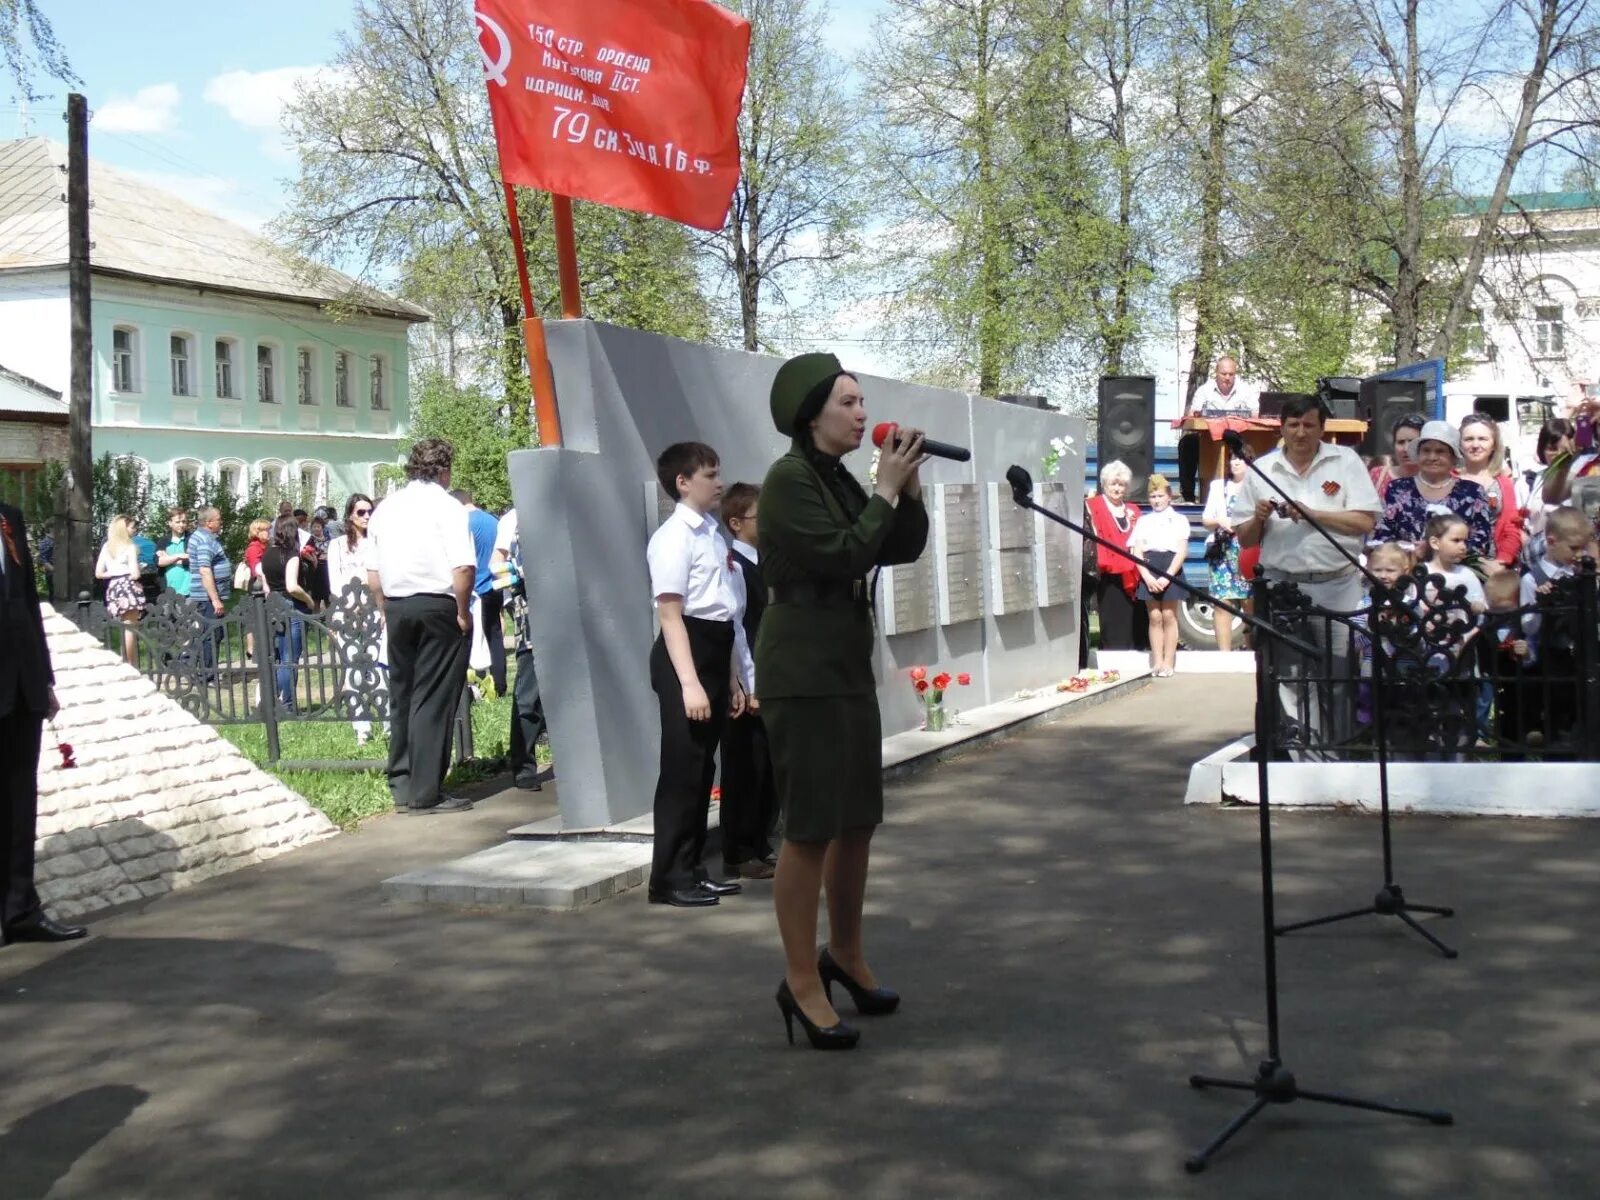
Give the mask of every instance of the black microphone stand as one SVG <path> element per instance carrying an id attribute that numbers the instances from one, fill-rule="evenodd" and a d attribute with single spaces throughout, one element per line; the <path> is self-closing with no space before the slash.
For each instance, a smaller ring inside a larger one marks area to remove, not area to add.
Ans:
<path id="1" fill-rule="evenodd" d="M 1292 498 L 1255 462 L 1237 431 L 1228 431 L 1223 439 L 1230 451 L 1243 459 L 1250 470 L 1298 512 L 1301 519 L 1319 534 L 1370 582 L 1374 604 L 1369 608 L 1368 627 L 1373 647 L 1373 725 L 1378 773 L 1383 871 L 1383 882 L 1371 904 L 1333 914 L 1277 926 L 1274 933 L 1281 934 L 1369 915 L 1395 916 L 1451 960 L 1459 955 L 1411 916 L 1415 912 L 1447 917 L 1455 915 L 1452 907 L 1409 903 L 1394 876 L 1389 778 L 1389 753 L 1385 708 L 1385 671 L 1392 670 L 1379 629 L 1382 624 L 1381 614 L 1399 606 L 1400 594 L 1380 582 L 1344 545 Z M 1257 732 L 1258 757 L 1267 755 Z"/>
<path id="2" fill-rule="evenodd" d="M 1193 1074 L 1188 1079 L 1193 1088 L 1215 1087 L 1253 1092 L 1254 1100 L 1199 1151 L 1185 1160 L 1185 1169 L 1193 1174 L 1204 1170 L 1211 1156 L 1269 1104 L 1285 1104 L 1304 1100 L 1422 1119 L 1436 1125 L 1453 1125 L 1453 1115 L 1447 1111 L 1409 1108 L 1333 1093 L 1304 1090 L 1283 1063 L 1280 1043 L 1268 757 L 1264 751 L 1257 756 L 1259 831 L 1262 886 L 1264 960 L 1268 1042 L 1268 1053 L 1251 1080 L 1233 1080 Z M 1012 466 L 1007 473 L 1015 502 L 1071 530 L 1092 544 L 1111 548 L 1171 582 L 1175 577 L 1032 500 L 1032 478 L 1021 466 Z M 1270 746 L 1276 687 L 1266 655 L 1257 655 L 1257 746 Z M 1315 653 L 1315 648 L 1283 632 L 1267 620 L 1212 597 L 1217 606 L 1236 615 L 1269 638 L 1305 653 Z M 1257 595 L 1265 605 L 1266 587 L 1257 581 Z M 1185 584 L 1202 597 L 1208 593 Z"/>

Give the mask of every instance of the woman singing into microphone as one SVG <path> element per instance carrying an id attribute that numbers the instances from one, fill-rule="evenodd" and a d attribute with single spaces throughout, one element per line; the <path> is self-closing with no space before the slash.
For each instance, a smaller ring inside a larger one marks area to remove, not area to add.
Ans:
<path id="1" fill-rule="evenodd" d="M 759 500 L 759 550 L 769 598 L 755 649 L 758 702 L 768 732 L 777 791 L 784 814 L 784 838 L 773 888 L 787 967 L 776 997 L 792 1042 L 795 1018 L 818 1050 L 854 1048 L 860 1033 L 841 1021 L 832 1004 L 832 984 L 839 983 L 862 1015 L 888 1014 L 898 1006 L 899 995 L 878 985 L 864 955 L 861 927 L 870 842 L 882 815 L 881 725 L 872 666 L 874 633 L 866 575 L 874 566 L 914 562 L 925 547 L 929 524 L 921 499 L 922 433 L 903 429 L 882 447 L 874 493 L 869 495 L 839 460 L 862 443 L 867 418 L 860 386 L 831 353 L 796 356 L 780 367 L 771 389 L 771 412 L 779 432 L 794 439 L 790 450 L 769 469 Z M 826 885 L 829 939 L 819 958 L 816 947 L 818 896 Z"/>

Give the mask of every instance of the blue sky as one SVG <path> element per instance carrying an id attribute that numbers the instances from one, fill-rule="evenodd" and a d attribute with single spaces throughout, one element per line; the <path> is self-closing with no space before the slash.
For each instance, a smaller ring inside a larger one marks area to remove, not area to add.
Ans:
<path id="1" fill-rule="evenodd" d="M 91 107 L 91 153 L 97 160 L 140 174 L 196 204 L 257 228 L 280 210 L 294 162 L 278 131 L 281 108 L 297 81 L 331 61 L 338 33 L 350 27 L 351 6 L 341 0 L 232 0 L 43 0 L 42 5 L 80 78 Z M 837 0 L 831 7 L 830 36 L 843 54 L 860 47 L 884 0 Z M 64 86 L 39 81 L 36 90 L 56 93 L 26 114 L 27 132 L 64 139 Z M 22 136 L 25 120 L 12 101 L 0 99 L 0 139 Z M 471 2 L 463 0 L 463 20 L 470 20 Z"/>

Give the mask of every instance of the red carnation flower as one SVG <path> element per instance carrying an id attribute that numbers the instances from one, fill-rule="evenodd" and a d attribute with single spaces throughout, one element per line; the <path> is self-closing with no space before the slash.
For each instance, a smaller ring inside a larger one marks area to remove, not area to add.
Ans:
<path id="1" fill-rule="evenodd" d="M 711 800 L 720 803 L 722 796 L 722 792 L 720 787 L 713 787 L 710 794 Z"/>
<path id="2" fill-rule="evenodd" d="M 61 756 L 61 765 L 63 769 L 76 768 L 75 753 L 71 744 L 63 741 L 58 744 L 57 749 Z"/>
<path id="3" fill-rule="evenodd" d="M 962 686 L 967 686 L 971 684 L 971 677 L 969 673 L 961 673 L 956 676 L 956 682 Z"/>
<path id="4" fill-rule="evenodd" d="M 909 670 L 909 676 L 913 682 L 921 682 L 927 679 L 927 668 L 924 666 L 915 666 Z"/>
<path id="5" fill-rule="evenodd" d="M 930 686 L 927 680 L 923 678 L 914 681 L 915 690 L 920 694 L 928 692 Z"/>

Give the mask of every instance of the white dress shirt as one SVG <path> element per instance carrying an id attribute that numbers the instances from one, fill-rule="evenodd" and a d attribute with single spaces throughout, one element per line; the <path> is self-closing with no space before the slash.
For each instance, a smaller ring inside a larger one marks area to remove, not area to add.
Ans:
<path id="1" fill-rule="evenodd" d="M 518 518 L 514 506 L 505 513 L 498 519 L 496 536 L 493 547 L 494 551 L 503 551 L 509 556 L 513 543 L 517 541 L 519 536 Z"/>
<path id="2" fill-rule="evenodd" d="M 370 553 L 371 542 L 370 537 L 359 538 L 354 549 L 350 549 L 346 536 L 340 536 L 329 540 L 327 554 L 330 591 L 336 595 L 352 580 L 366 581 L 368 569 L 374 566 L 373 557 Z"/>
<path id="3" fill-rule="evenodd" d="M 1214 379 L 1208 379 L 1195 390 L 1189 409 L 1189 413 L 1207 417 L 1244 416 L 1256 416 L 1259 409 L 1259 394 L 1253 389 L 1236 379 L 1232 391 L 1225 396 L 1221 394 Z"/>
<path id="4" fill-rule="evenodd" d="M 453 596 L 453 570 L 464 567 L 476 569 L 476 555 L 468 527 L 467 510 L 437 483 L 414 480 L 376 506 L 369 523 L 368 567 L 378 573 L 384 597 L 395 598 L 427 594 Z"/>
<path id="5" fill-rule="evenodd" d="M 1133 528 L 1129 544 L 1130 551 L 1147 558 L 1150 551 L 1166 551 L 1177 555 L 1176 565 L 1180 567 L 1187 551 L 1191 528 L 1188 518 L 1170 506 L 1162 510 L 1150 509 L 1142 513 Z M 1182 572 L 1169 565 L 1165 569 L 1176 576 Z"/>
<path id="6" fill-rule="evenodd" d="M 716 521 L 680 502 L 672 514 L 650 538 L 647 551 L 653 597 L 658 606 L 662 596 L 677 596 L 683 599 L 683 616 L 712 621 L 732 621 L 735 642 L 734 659 L 742 685 L 748 690 L 753 688 L 754 668 L 743 625 L 743 615 L 746 601 L 743 576 L 731 560 L 732 552 Z"/>
<path id="7" fill-rule="evenodd" d="M 1361 511 L 1379 515 L 1383 509 L 1367 467 L 1352 449 L 1328 442 L 1320 443 L 1314 460 L 1303 475 L 1292 466 L 1280 448 L 1257 459 L 1257 465 L 1293 500 L 1311 511 Z M 1265 522 L 1261 543 L 1261 565 L 1264 569 L 1298 574 L 1336 571 L 1349 568 L 1349 562 L 1307 521 L 1296 522 L 1273 511 Z M 1252 517 L 1258 500 L 1282 501 L 1283 497 L 1253 472 L 1246 475 L 1228 510 L 1235 526 Z M 1353 555 L 1361 554 L 1364 536 L 1334 533 L 1333 537 Z"/>

